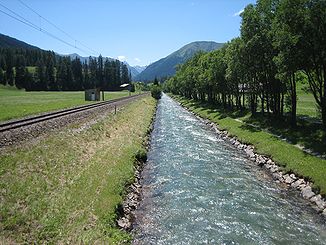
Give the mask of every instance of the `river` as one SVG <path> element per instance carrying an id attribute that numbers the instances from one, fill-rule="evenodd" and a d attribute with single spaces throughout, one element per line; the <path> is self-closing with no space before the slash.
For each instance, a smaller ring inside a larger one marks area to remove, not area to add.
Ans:
<path id="1" fill-rule="evenodd" d="M 219 138 L 212 130 L 165 94 L 159 103 L 151 141 L 151 148 L 148 154 L 148 161 L 143 171 L 143 198 L 136 213 L 136 219 L 134 239 L 133 244 L 304 244 L 326 244 L 326 229 L 325 220 L 309 207 L 296 191 L 286 189 L 273 181 L 263 170 L 256 166 L 241 152 Z"/>

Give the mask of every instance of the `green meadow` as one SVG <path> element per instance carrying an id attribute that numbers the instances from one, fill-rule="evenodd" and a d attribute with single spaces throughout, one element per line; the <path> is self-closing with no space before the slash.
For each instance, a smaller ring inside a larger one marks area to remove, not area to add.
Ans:
<path id="1" fill-rule="evenodd" d="M 91 103 L 95 102 L 85 101 L 83 91 L 73 92 L 27 92 L 23 90 L 19 90 L 15 88 L 1 85 L 0 88 L 0 121 L 4 121 L 24 117 L 30 115 L 52 111 Z M 129 91 L 122 91 L 120 92 L 105 92 L 105 100 L 109 100 L 127 96 L 129 96 Z"/>

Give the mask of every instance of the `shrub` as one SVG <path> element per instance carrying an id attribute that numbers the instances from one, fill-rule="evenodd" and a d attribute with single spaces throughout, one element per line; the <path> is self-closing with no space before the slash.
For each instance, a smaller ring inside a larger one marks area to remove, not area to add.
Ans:
<path id="1" fill-rule="evenodd" d="M 153 85 L 151 89 L 151 93 L 152 97 L 158 100 L 161 98 L 162 94 L 162 90 L 160 86 L 158 85 Z"/>

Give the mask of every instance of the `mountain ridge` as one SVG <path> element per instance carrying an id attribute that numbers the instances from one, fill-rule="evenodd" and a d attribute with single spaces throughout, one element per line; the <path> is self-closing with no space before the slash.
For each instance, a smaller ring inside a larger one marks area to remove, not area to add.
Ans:
<path id="1" fill-rule="evenodd" d="M 40 48 L 29 44 L 23 41 L 17 39 L 0 33 L 0 48 L 16 48 L 33 49 L 40 49 Z"/>
<path id="2" fill-rule="evenodd" d="M 215 50 L 221 48 L 225 43 L 219 43 L 212 41 L 196 41 L 185 45 L 179 49 L 175 51 L 169 55 L 147 66 L 145 70 L 140 73 L 135 79 L 141 81 L 150 81 L 156 78 L 161 78 L 171 76 L 175 74 L 177 65 L 182 64 L 194 56 L 197 52 L 202 51 L 207 52 Z"/>

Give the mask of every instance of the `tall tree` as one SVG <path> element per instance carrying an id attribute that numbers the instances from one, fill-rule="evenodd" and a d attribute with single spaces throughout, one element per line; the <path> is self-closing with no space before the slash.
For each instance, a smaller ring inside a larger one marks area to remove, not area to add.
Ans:
<path id="1" fill-rule="evenodd" d="M 297 91 L 296 82 L 297 84 L 296 72 L 304 67 L 302 62 L 305 55 L 304 30 L 306 14 L 304 10 L 304 0 L 293 1 L 289 0 L 282 0 L 277 8 L 276 15 L 273 25 L 274 41 L 274 45 L 279 51 L 278 55 L 273 58 L 278 67 L 278 77 L 281 79 L 286 81 L 287 91 L 288 91 L 291 104 L 291 120 L 292 126 L 296 126 Z"/>
<path id="2" fill-rule="evenodd" d="M 103 78 L 104 90 L 109 90 L 111 89 L 111 85 L 113 81 L 112 68 L 112 63 L 108 60 L 110 59 L 105 59 L 103 75 Z"/>
<path id="3" fill-rule="evenodd" d="M 35 86 L 36 87 L 32 88 L 38 91 L 46 91 L 48 87 L 46 74 L 45 71 L 45 66 L 43 62 L 41 61 L 39 61 L 36 68 L 36 77 Z"/>
<path id="4" fill-rule="evenodd" d="M 83 84 L 83 76 L 82 65 L 80 60 L 77 56 L 72 62 L 72 73 L 74 82 L 73 85 L 73 90 L 80 90 L 84 89 Z"/>
<path id="5" fill-rule="evenodd" d="M 89 70 L 88 65 L 86 60 L 83 65 L 83 88 L 85 89 L 89 89 L 91 88 L 90 81 Z"/>
<path id="6" fill-rule="evenodd" d="M 103 59 L 102 55 L 99 55 L 97 64 L 98 64 L 97 70 L 96 74 L 97 86 L 98 87 L 102 89 L 104 89 L 103 71 Z"/>
<path id="7" fill-rule="evenodd" d="M 121 66 L 121 83 L 124 84 L 128 84 L 130 83 L 129 72 L 127 65 L 122 63 Z"/>
<path id="8" fill-rule="evenodd" d="M 326 1 L 322 0 L 307 0 L 306 8 L 308 13 L 307 18 L 305 32 L 305 38 L 306 48 L 308 52 L 306 53 L 304 70 L 308 78 L 309 85 L 312 92 L 315 98 L 317 105 L 320 110 L 323 124 L 323 125 L 326 130 Z"/>
<path id="9" fill-rule="evenodd" d="M 97 59 L 95 58 L 89 57 L 89 68 L 90 80 L 90 84 L 91 88 L 96 88 L 96 87 L 98 84 L 98 70 Z"/>
<path id="10" fill-rule="evenodd" d="M 49 58 L 47 61 L 46 67 L 45 68 L 45 72 L 48 85 L 48 89 L 53 91 L 57 91 L 58 89 L 58 85 L 56 81 L 55 75 L 54 66 L 52 58 Z"/>
<path id="11" fill-rule="evenodd" d="M 24 56 L 20 56 L 22 57 L 19 57 L 18 62 L 16 64 L 15 84 L 16 87 L 20 89 L 23 88 L 24 88 L 25 82 L 25 76 L 26 78 L 25 72 L 26 74 L 25 60 Z"/>

